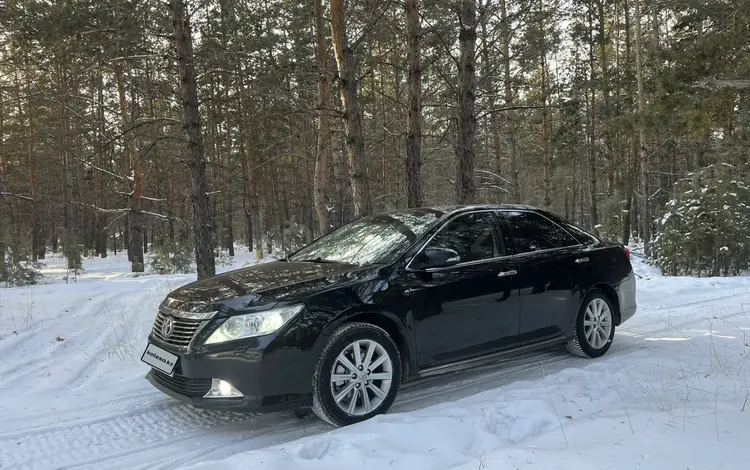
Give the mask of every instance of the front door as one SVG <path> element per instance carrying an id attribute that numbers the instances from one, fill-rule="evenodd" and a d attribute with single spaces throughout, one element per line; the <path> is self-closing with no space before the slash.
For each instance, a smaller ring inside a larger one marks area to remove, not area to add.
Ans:
<path id="1" fill-rule="evenodd" d="M 512 257 L 507 256 L 496 226 L 495 214 L 489 210 L 459 215 L 447 223 L 427 244 L 421 253 L 434 252 L 447 253 L 449 258 L 441 266 L 419 265 L 410 267 L 405 285 L 414 321 L 418 365 L 423 368 L 471 357 L 513 345 L 519 330 L 518 292 L 515 282 L 516 265 Z"/>

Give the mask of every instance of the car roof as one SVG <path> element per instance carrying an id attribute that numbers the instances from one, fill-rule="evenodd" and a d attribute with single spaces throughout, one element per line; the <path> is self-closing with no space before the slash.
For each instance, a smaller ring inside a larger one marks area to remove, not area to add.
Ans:
<path id="1" fill-rule="evenodd" d="M 469 204 L 465 205 L 455 205 L 433 206 L 428 206 L 412 209 L 415 210 L 425 210 L 442 212 L 444 216 L 450 216 L 458 213 L 476 210 L 518 210 L 541 211 L 538 207 L 520 204 Z"/>
<path id="2" fill-rule="evenodd" d="M 491 209 L 506 210 L 531 210 L 535 211 L 540 209 L 534 206 L 519 204 L 475 204 L 471 205 L 454 205 L 441 207 L 447 213 L 461 212 L 471 210 Z"/>
<path id="3" fill-rule="evenodd" d="M 457 205 L 445 205 L 425 206 L 410 208 L 394 209 L 379 213 L 383 215 L 392 215 L 402 213 L 421 213 L 428 212 L 435 213 L 440 219 L 449 217 L 461 213 L 476 210 L 525 210 L 529 211 L 542 212 L 540 208 L 534 206 L 519 204 L 473 204 Z M 374 217 L 380 214 L 373 214 Z"/>

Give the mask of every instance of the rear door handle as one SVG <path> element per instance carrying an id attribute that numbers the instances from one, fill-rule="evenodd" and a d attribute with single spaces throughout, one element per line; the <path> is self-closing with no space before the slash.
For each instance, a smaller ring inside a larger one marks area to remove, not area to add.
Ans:
<path id="1" fill-rule="evenodd" d="M 517 270 L 505 270 L 507 271 L 503 271 L 499 272 L 497 276 L 499 277 L 503 277 L 512 276 L 516 274 L 517 274 Z"/>
<path id="2" fill-rule="evenodd" d="M 579 258 L 574 261 L 579 264 L 585 263 L 589 261 L 589 258 L 587 257 L 582 257 L 584 258 Z"/>

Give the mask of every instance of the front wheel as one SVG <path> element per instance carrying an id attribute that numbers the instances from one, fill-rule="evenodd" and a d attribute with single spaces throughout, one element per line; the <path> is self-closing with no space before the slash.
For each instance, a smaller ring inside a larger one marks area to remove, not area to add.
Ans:
<path id="1" fill-rule="evenodd" d="M 369 323 L 349 323 L 342 326 L 333 333 L 323 349 L 318 361 L 313 379 L 313 411 L 322 419 L 336 426 L 344 426 L 356 423 L 386 412 L 394 402 L 400 384 L 401 370 L 401 363 L 398 349 L 392 338 L 382 329 Z"/>
<path id="2" fill-rule="evenodd" d="M 567 345 L 568 352 L 583 357 L 595 358 L 604 355 L 610 348 L 615 331 L 614 314 L 614 308 L 607 296 L 601 291 L 595 291 L 587 296 L 576 319 L 576 327 L 575 336 Z"/>

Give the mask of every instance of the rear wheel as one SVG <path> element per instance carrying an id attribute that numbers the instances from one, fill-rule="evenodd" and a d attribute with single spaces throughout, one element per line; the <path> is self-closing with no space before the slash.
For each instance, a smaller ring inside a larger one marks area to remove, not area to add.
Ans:
<path id="1" fill-rule="evenodd" d="M 392 338 L 382 329 L 374 325 L 365 323 L 350 323 L 342 326 L 332 334 L 319 357 L 313 380 L 313 411 L 322 419 L 336 426 L 344 426 L 365 420 L 387 411 L 394 402 L 400 384 L 401 364 L 399 352 Z"/>
<path id="2" fill-rule="evenodd" d="M 568 352 L 583 357 L 596 358 L 605 354 L 611 346 L 615 331 L 614 316 L 614 308 L 611 302 L 603 292 L 597 290 L 588 295 L 583 303 L 576 320 L 576 330 L 574 338 L 567 345 Z"/>

